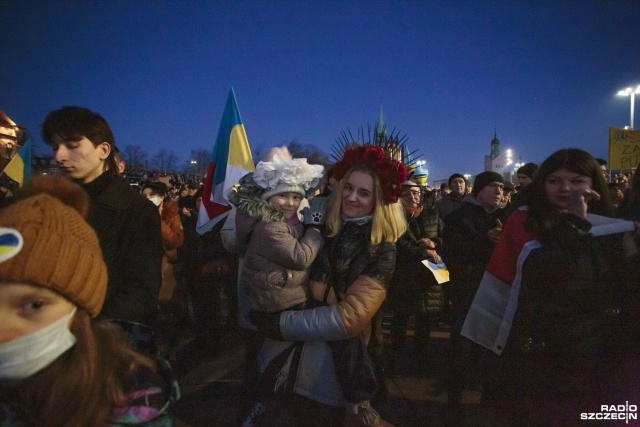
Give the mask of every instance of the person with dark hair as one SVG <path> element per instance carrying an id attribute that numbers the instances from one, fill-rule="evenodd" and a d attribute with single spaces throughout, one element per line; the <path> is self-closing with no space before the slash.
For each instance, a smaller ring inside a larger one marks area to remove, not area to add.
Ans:
<path id="1" fill-rule="evenodd" d="M 437 251 L 441 250 L 442 222 L 434 208 L 435 190 L 426 192 L 415 180 L 407 180 L 403 185 L 402 201 L 408 225 L 407 230 L 396 243 L 397 251 L 396 266 L 387 299 L 393 310 L 393 318 L 391 326 L 391 338 L 393 351 L 390 363 L 391 370 L 397 372 L 406 340 L 406 331 L 410 318 L 414 316 L 414 350 L 415 358 L 421 367 L 426 367 L 431 328 L 431 315 L 442 311 L 442 288 L 429 270 L 421 262 L 426 259 L 437 264 L 440 259 Z"/>
<path id="2" fill-rule="evenodd" d="M 177 284 L 174 272 L 173 265 L 178 259 L 178 250 L 184 243 L 184 232 L 180 216 L 178 204 L 170 198 L 168 187 L 163 182 L 151 182 L 144 185 L 142 188 L 141 194 L 157 206 L 161 221 L 161 232 L 164 250 L 164 255 L 162 261 L 162 284 L 159 295 L 159 302 L 164 304 L 170 301 Z"/>
<path id="3" fill-rule="evenodd" d="M 510 203 L 504 208 L 508 216 L 516 209 L 525 204 L 526 194 L 528 190 L 528 186 L 532 183 L 536 173 L 538 170 L 538 165 L 534 163 L 527 163 L 517 169 L 516 175 L 519 182 L 515 194 L 511 196 Z"/>
<path id="4" fill-rule="evenodd" d="M 324 187 L 322 191 L 318 196 L 323 197 L 329 197 L 333 191 L 333 189 L 337 187 L 338 182 L 333 175 L 334 173 L 334 168 L 329 166 L 326 170 L 326 182 Z"/>
<path id="5" fill-rule="evenodd" d="M 450 187 L 449 189 L 448 183 L 442 182 L 444 183 L 441 183 L 437 200 L 439 200 L 451 192 Z"/>
<path id="6" fill-rule="evenodd" d="M 0 263 L 0 425 L 5 426 L 172 426 L 172 421 L 167 411 L 179 395 L 179 390 L 165 362 L 156 357 L 147 357 L 131 347 L 123 332 L 110 321 L 96 321 L 105 300 L 108 286 L 108 272 L 96 233 L 83 217 L 89 210 L 89 197 L 79 186 L 60 176 L 42 176 L 32 178 L 14 204 L 0 211 L 0 231 L 3 248 Z"/>
<path id="7" fill-rule="evenodd" d="M 606 166 L 607 166 L 608 162 L 605 160 L 600 158 L 596 158 L 596 160 L 599 166 L 604 179 L 606 183 L 610 182 L 610 176 Z"/>
<path id="8" fill-rule="evenodd" d="M 449 177 L 447 186 L 451 191 L 447 194 L 443 194 L 441 199 L 437 201 L 435 207 L 438 214 L 443 221 L 445 221 L 447 215 L 462 205 L 462 200 L 466 193 L 467 185 L 465 177 L 458 173 L 454 173 Z"/>
<path id="9" fill-rule="evenodd" d="M 617 211 L 624 198 L 624 194 L 621 189 L 619 184 L 615 182 L 610 182 L 612 183 L 608 183 L 609 194 L 614 211 Z"/>
<path id="10" fill-rule="evenodd" d="M 640 221 L 640 167 L 637 167 L 630 181 L 630 187 L 623 191 L 624 197 L 618 209 L 618 217 L 629 219 L 636 221 Z"/>
<path id="11" fill-rule="evenodd" d="M 447 215 L 462 206 L 462 202 L 468 191 L 469 187 L 465 178 L 462 174 L 454 173 L 449 177 L 447 185 L 449 191 L 442 194 L 440 199 L 435 203 L 435 210 L 444 224 Z M 443 291 L 444 305 L 442 315 L 439 321 L 440 325 L 444 327 L 449 327 L 451 320 L 451 287 L 449 281 L 442 287 Z"/>
<path id="12" fill-rule="evenodd" d="M 126 163 L 122 156 L 121 152 L 120 151 L 117 146 L 113 145 L 114 151 L 114 160 L 117 167 L 117 171 L 118 175 L 123 175 L 125 171 L 126 167 Z"/>
<path id="13" fill-rule="evenodd" d="M 534 163 L 526 163 L 519 167 L 516 174 L 518 181 L 518 190 L 521 190 L 532 182 L 535 175 L 538 169 L 538 165 Z"/>
<path id="14" fill-rule="evenodd" d="M 450 273 L 451 307 L 451 329 L 449 369 L 449 392 L 448 401 L 454 417 L 460 416 L 462 392 L 467 380 L 466 373 L 472 373 L 478 376 L 480 372 L 480 355 L 470 347 L 470 342 L 460 335 L 463 323 L 490 257 L 502 231 L 502 223 L 505 219 L 504 212 L 500 207 L 504 185 L 504 178 L 496 172 L 486 171 L 476 176 L 471 194 L 465 196 L 461 207 L 450 214 L 444 222 L 443 235 L 443 257 Z"/>
<path id="15" fill-rule="evenodd" d="M 511 293 L 517 300 L 508 336 L 496 338 L 496 348 L 501 349 L 501 355 L 486 378 L 485 393 L 497 416 L 496 425 L 576 425 L 582 413 L 599 412 L 602 402 L 624 402 L 633 388 L 637 395 L 637 382 L 626 388 L 637 374 L 626 370 L 626 356 L 634 340 L 628 334 L 630 329 L 628 302 L 639 298 L 637 276 L 632 277 L 630 271 L 638 272 L 638 240 L 631 238 L 627 247 L 622 246 L 619 234 L 601 234 L 592 227 L 593 215 L 612 216 L 612 209 L 606 183 L 596 159 L 582 149 L 563 149 L 554 153 L 542 163 L 527 193 L 526 206 L 514 211 L 509 218 L 487 268 L 513 289 Z"/>
<path id="16" fill-rule="evenodd" d="M 48 114 L 42 126 L 42 138 L 53 150 L 55 159 L 62 173 L 82 186 L 90 197 L 90 209 L 87 219 L 96 232 L 108 267 L 109 278 L 105 303 L 101 317 L 120 319 L 143 324 L 149 326 L 155 323 L 158 297 L 161 281 L 161 262 L 163 254 L 160 219 L 154 206 L 132 190 L 127 182 L 117 174 L 114 152 L 115 140 L 112 132 L 104 117 L 84 107 L 67 106 Z"/>

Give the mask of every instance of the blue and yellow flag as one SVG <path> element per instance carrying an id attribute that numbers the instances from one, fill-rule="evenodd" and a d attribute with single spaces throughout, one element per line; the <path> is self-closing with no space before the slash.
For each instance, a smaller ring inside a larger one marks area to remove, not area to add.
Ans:
<path id="1" fill-rule="evenodd" d="M 31 175 L 31 141 L 28 139 L 20 149 L 17 154 L 4 169 L 3 173 L 13 180 L 19 183 L 20 187 L 24 185 Z"/>
<path id="2" fill-rule="evenodd" d="M 202 235 L 208 231 L 219 221 L 226 216 L 231 206 L 224 196 L 225 192 L 234 185 L 247 173 L 255 171 L 253 160 L 244 126 L 241 119 L 233 89 L 231 87 L 211 157 L 203 189 L 203 195 L 196 228 L 197 232 Z"/>

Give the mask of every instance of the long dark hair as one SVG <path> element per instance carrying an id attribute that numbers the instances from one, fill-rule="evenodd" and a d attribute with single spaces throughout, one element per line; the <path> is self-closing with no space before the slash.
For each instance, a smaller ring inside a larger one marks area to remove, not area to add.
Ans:
<path id="1" fill-rule="evenodd" d="M 137 367 L 146 366 L 155 370 L 155 365 L 153 361 L 130 349 L 122 332 L 117 326 L 104 322 L 96 323 L 92 321 L 86 311 L 79 308 L 76 313 L 70 329 L 77 340 L 76 344 L 48 367 L 28 378 L 14 385 L 0 385 L 0 401 L 7 403 L 19 421 L 19 425 L 32 426 L 49 426 L 82 427 L 92 425 L 106 425 L 114 407 L 126 405 L 124 385 L 125 378 L 133 376 Z"/>
<path id="2" fill-rule="evenodd" d="M 576 148 L 560 149 L 547 158 L 539 168 L 532 183 L 525 188 L 526 202 L 528 206 L 529 214 L 525 224 L 525 229 L 536 237 L 548 230 L 558 221 L 560 214 L 559 210 L 550 201 L 545 190 L 545 183 L 549 175 L 561 169 L 592 178 L 592 189 L 600 195 L 600 200 L 591 200 L 588 205 L 588 212 L 605 216 L 613 216 L 613 211 L 607 185 L 602 175 L 600 166 L 593 156 L 586 151 Z"/>

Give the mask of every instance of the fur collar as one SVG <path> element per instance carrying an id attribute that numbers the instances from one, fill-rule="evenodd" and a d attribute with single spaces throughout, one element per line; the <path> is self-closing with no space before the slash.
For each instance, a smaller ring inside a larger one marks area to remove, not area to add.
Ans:
<path id="1" fill-rule="evenodd" d="M 283 220 L 283 212 L 274 206 L 270 205 L 259 197 L 240 188 L 237 192 L 231 193 L 228 198 L 229 202 L 235 206 L 241 212 L 245 214 L 255 221 L 272 222 Z"/>

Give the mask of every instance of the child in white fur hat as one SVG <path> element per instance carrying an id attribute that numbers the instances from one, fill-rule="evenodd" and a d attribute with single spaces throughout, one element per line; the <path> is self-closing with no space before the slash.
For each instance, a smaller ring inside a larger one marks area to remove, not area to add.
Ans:
<path id="1" fill-rule="evenodd" d="M 304 304 L 308 298 L 308 288 L 306 284 L 310 266 L 323 246 L 324 240 L 319 231 L 320 222 L 306 221 L 303 225 L 297 214 L 300 204 L 305 197 L 307 191 L 317 186 L 322 176 L 323 167 L 319 165 L 309 165 L 305 159 L 287 159 L 280 155 L 275 155 L 272 161 L 258 163 L 255 173 L 245 179 L 241 188 L 229 198 L 239 208 L 236 217 L 236 231 L 238 241 L 247 243 L 244 265 L 241 274 L 241 281 L 247 285 L 250 292 L 252 310 L 270 313 L 277 312 Z"/>

